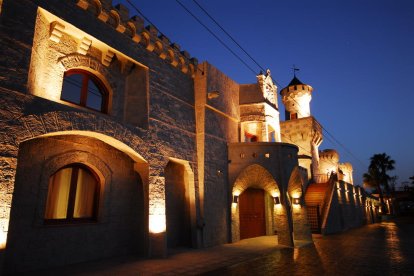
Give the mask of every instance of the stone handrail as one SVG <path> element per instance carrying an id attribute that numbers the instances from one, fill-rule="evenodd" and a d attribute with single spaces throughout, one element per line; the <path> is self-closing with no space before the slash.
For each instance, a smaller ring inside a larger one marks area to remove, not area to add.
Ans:
<path id="1" fill-rule="evenodd" d="M 335 190 L 337 178 L 335 173 L 329 178 L 328 185 L 323 202 L 321 206 L 321 231 L 326 227 L 328 215 L 331 203 L 332 203 L 333 194 Z"/>

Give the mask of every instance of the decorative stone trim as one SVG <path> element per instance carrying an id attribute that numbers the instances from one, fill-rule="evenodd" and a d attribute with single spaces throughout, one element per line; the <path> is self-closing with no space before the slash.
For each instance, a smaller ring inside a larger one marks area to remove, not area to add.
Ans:
<path id="1" fill-rule="evenodd" d="M 55 21 L 50 24 L 50 35 L 49 39 L 57 43 L 59 43 L 64 31 L 65 27 L 64 25 L 56 21 Z"/>
<path id="2" fill-rule="evenodd" d="M 85 37 L 80 41 L 80 44 L 79 44 L 77 52 L 83 55 L 87 55 L 86 54 L 90 47 L 92 43 L 92 40 L 89 39 Z"/>
<path id="3" fill-rule="evenodd" d="M 77 5 L 78 6 L 83 9 L 86 10 L 87 10 L 88 6 L 89 8 L 89 3 L 85 0 L 78 0 Z"/>
<path id="4" fill-rule="evenodd" d="M 117 31 L 131 38 L 132 42 L 139 43 L 150 52 L 154 52 L 163 60 L 165 60 L 175 67 L 178 67 L 184 74 L 188 74 L 194 77 L 198 62 L 197 58 L 191 58 L 187 51 L 180 51 L 179 45 L 175 43 L 171 44 L 169 39 L 158 31 L 154 26 L 150 25 L 144 28 L 144 20 L 136 15 L 130 18 L 129 17 L 129 9 L 120 3 L 113 8 L 111 0 L 77 0 L 76 5 L 82 10 L 93 13 L 98 19 L 114 28 Z M 59 30 L 58 28 L 56 34 L 52 37 L 51 35 L 51 40 L 56 41 L 60 41 Z"/>
<path id="5" fill-rule="evenodd" d="M 106 66 L 109 66 L 115 54 L 115 53 L 110 50 L 107 51 L 107 52 L 102 55 L 102 64 Z"/>

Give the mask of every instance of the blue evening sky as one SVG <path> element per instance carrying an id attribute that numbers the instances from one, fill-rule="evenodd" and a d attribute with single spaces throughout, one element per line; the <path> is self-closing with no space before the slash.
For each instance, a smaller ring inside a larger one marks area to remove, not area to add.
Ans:
<path id="1" fill-rule="evenodd" d="M 362 184 L 362 174 L 366 171 L 372 154 L 385 152 L 396 161 L 396 170 L 390 174 L 399 176 L 398 183 L 405 181 L 414 173 L 414 0 L 251 0 L 197 0 L 263 67 L 269 68 L 280 89 L 286 86 L 292 78 L 292 67 L 294 63 L 300 70 L 297 75 L 300 80 L 314 88 L 311 112 L 330 134 L 349 150 L 352 154 L 339 145 L 326 133 L 320 149 L 334 148 L 339 152 L 341 161 L 353 163 L 355 184 Z M 239 83 L 252 83 L 256 81 L 255 75 L 227 50 L 174 0 L 165 1 L 132 0 L 138 8 L 164 34 L 201 62 L 206 60 Z M 236 52 L 256 71 L 261 70 L 225 36 L 191 0 L 180 0 Z M 130 8 L 131 14 L 137 14 L 126 1 L 121 2 Z M 284 120 L 284 110 L 281 106 L 281 119 Z"/>

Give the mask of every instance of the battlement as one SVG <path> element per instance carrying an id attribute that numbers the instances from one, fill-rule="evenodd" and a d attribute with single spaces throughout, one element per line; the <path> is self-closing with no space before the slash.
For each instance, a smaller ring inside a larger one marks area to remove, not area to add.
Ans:
<path id="1" fill-rule="evenodd" d="M 194 77 L 196 67 L 199 61 L 195 58 L 191 58 L 189 53 L 186 51 L 181 51 L 180 47 L 178 44 L 170 42 L 169 38 L 160 33 L 153 25 L 149 25 L 145 26 L 144 20 L 138 16 L 129 17 L 129 10 L 126 6 L 119 4 L 112 6 L 112 0 L 77 0 L 76 5 L 80 8 L 94 15 L 99 20 L 110 26 L 117 31 L 129 37 L 134 42 L 141 45 L 150 52 L 154 52 L 162 59 L 168 61 L 171 65 L 180 69 L 183 73 L 188 74 Z"/>
<path id="2" fill-rule="evenodd" d="M 326 149 L 324 150 L 319 152 L 319 156 L 320 160 L 330 160 L 336 163 L 338 163 L 339 159 L 339 155 L 337 151 L 333 149 Z"/>
<path id="3" fill-rule="evenodd" d="M 313 90 L 313 89 L 310 85 L 304 84 L 299 84 L 295 85 L 291 85 L 286 87 L 282 89 L 280 93 L 282 96 L 283 97 L 287 97 L 291 96 L 292 93 L 300 95 L 311 94 Z"/>

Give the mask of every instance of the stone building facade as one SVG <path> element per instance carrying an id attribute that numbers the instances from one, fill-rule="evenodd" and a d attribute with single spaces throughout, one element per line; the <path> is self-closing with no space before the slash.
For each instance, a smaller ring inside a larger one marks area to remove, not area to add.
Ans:
<path id="1" fill-rule="evenodd" d="M 241 86 L 207 62 L 199 63 L 187 53 L 137 16 L 130 17 L 127 8 L 121 5 L 113 6 L 111 0 L 74 0 L 60 1 L 38 0 L 2 0 L 0 4 L 1 27 L 0 100 L 0 250 L 3 271 L 8 273 L 23 272 L 128 254 L 155 257 L 167 256 L 169 250 L 178 247 L 207 247 L 251 237 L 276 234 L 279 244 L 293 246 L 297 240 L 312 240 L 303 196 L 309 177 L 309 165 L 302 167 L 300 148 L 282 139 L 276 89 L 269 72 L 258 75 L 256 83 Z"/>
<path id="2" fill-rule="evenodd" d="M 310 104 L 313 88 L 309 85 L 302 83 L 295 75 L 291 82 L 280 93 L 286 110 L 285 121 L 281 122 L 281 136 L 283 142 L 295 144 L 299 149 L 298 155 L 299 165 L 307 169 L 309 181 L 303 185 L 305 191 L 305 201 L 308 222 L 313 233 L 331 234 L 369 223 L 373 223 L 378 220 L 379 208 L 379 200 L 370 196 L 360 187 L 354 186 L 352 163 L 340 163 L 340 157 L 337 151 L 333 149 L 318 150 L 323 141 L 323 127 L 311 114 Z"/>

